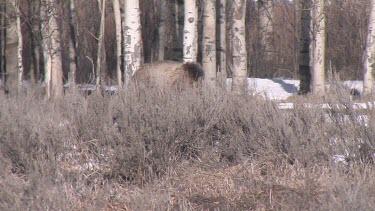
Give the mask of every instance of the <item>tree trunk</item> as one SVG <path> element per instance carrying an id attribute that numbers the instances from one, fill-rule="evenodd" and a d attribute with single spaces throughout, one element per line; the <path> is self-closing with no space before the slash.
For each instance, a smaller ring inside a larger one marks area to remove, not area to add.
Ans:
<path id="1" fill-rule="evenodd" d="M 23 65 L 23 40 L 21 20 L 20 5 L 19 1 L 15 1 L 13 4 L 16 13 L 16 17 L 17 35 L 18 40 L 17 53 L 18 64 L 17 67 L 17 75 L 18 93 L 20 93 L 21 92 L 23 79 L 23 74 L 24 70 Z"/>
<path id="2" fill-rule="evenodd" d="M 259 10 L 259 21 L 260 33 L 261 45 L 264 52 L 265 60 L 271 60 L 273 57 L 274 51 L 272 42 L 273 24 L 272 26 L 273 16 L 273 0 L 264 0 L 260 1 L 258 0 Z"/>
<path id="3" fill-rule="evenodd" d="M 135 71 L 139 69 L 143 62 L 142 53 L 142 39 L 141 24 L 140 15 L 139 0 L 124 0 L 125 16 L 125 24 L 124 22 L 125 28 L 124 34 L 125 38 L 124 40 L 125 46 L 124 48 L 125 52 L 125 85 L 129 84 L 130 78 L 134 73 Z"/>
<path id="4" fill-rule="evenodd" d="M 197 60 L 197 50 L 198 46 L 197 39 L 197 32 L 198 16 L 197 1 L 195 0 L 185 0 L 184 8 L 185 8 L 184 27 L 184 31 L 183 52 L 183 58 L 184 62 L 196 62 Z"/>
<path id="5" fill-rule="evenodd" d="M 203 23 L 203 42 L 202 40 L 203 52 L 202 65 L 205 72 L 205 80 L 207 84 L 211 87 L 215 86 L 216 78 L 216 71 L 217 73 L 216 64 L 216 18 L 216 8 L 215 0 L 204 0 L 203 4 L 204 8 Z"/>
<path id="6" fill-rule="evenodd" d="M 374 83 L 373 81 L 373 77 L 375 66 L 375 13 L 375 0 L 371 0 L 371 9 L 369 21 L 367 39 L 366 46 L 364 54 L 363 69 L 364 67 L 363 74 L 363 88 L 364 94 L 369 94 L 373 92 L 373 87 Z"/>
<path id="7" fill-rule="evenodd" d="M 75 25 L 76 27 L 76 20 L 77 14 L 76 16 L 75 0 L 69 0 L 69 26 L 70 30 L 69 45 L 69 58 L 70 62 L 69 69 L 69 76 L 68 80 L 69 80 L 71 86 L 75 86 L 76 81 L 77 61 L 78 63 L 77 54 L 77 45 L 76 41 L 77 41 Z"/>
<path id="8" fill-rule="evenodd" d="M 246 92 L 247 88 L 247 62 L 246 39 L 246 27 L 245 23 L 246 11 L 246 0 L 233 0 L 232 10 L 233 18 L 232 35 L 233 41 L 232 48 L 233 48 L 232 52 L 233 62 L 232 91 L 238 93 L 242 93 Z"/>
<path id="9" fill-rule="evenodd" d="M 217 63 L 219 67 L 218 70 L 219 70 L 218 77 L 221 79 L 219 80 L 225 82 L 227 77 L 227 73 L 226 48 L 227 43 L 226 28 L 226 0 L 220 0 L 216 2 L 218 3 L 217 8 L 219 8 L 219 10 L 217 14 L 217 25 L 218 29 L 216 31 L 216 38 L 218 39 L 217 46 L 217 53 L 218 51 L 217 59 Z"/>
<path id="10" fill-rule="evenodd" d="M 166 0 L 159 0 L 159 10 L 160 16 L 158 32 L 159 32 L 158 35 L 159 40 L 158 45 L 158 59 L 159 61 L 163 61 L 165 58 L 165 52 L 166 34 L 166 7 L 167 5 Z"/>
<path id="11" fill-rule="evenodd" d="M 313 74 L 312 83 L 312 90 L 313 94 L 320 95 L 324 95 L 325 91 L 325 21 L 324 4 L 324 0 L 314 0 L 313 2 L 314 4 L 312 8 L 312 17 L 313 33 L 312 52 L 313 50 L 312 59 Z"/>
<path id="12" fill-rule="evenodd" d="M 100 93 L 102 92 L 104 88 L 103 80 L 103 74 L 104 74 L 106 70 L 106 66 L 105 41 L 105 16 L 106 4 L 106 0 L 101 0 L 101 4 L 99 1 L 99 5 L 101 13 L 101 18 L 99 34 L 98 41 L 98 52 L 97 56 L 96 75 L 96 90 L 99 94 Z"/>
<path id="13" fill-rule="evenodd" d="M 122 73 L 121 69 L 122 55 L 122 31 L 121 16 L 120 5 L 119 0 L 113 0 L 113 6 L 115 19 L 116 33 L 116 57 L 117 55 L 116 64 L 116 68 L 117 78 L 118 88 L 122 88 Z"/>
<path id="14" fill-rule="evenodd" d="M 63 75 L 62 66 L 62 61 L 60 37 L 60 31 L 58 25 L 56 16 L 58 15 L 57 8 L 57 4 L 56 0 L 47 0 L 43 2 L 41 12 L 42 23 L 43 45 L 45 68 L 45 75 L 46 89 L 47 97 L 61 98 L 63 95 L 63 83 L 62 79 Z"/>
<path id="15" fill-rule="evenodd" d="M 301 21 L 300 48 L 299 69 L 300 85 L 299 94 L 306 94 L 310 92 L 310 82 L 311 78 L 310 65 L 310 45 L 311 41 L 310 37 L 311 21 L 311 17 L 310 10 L 311 12 L 310 0 L 301 0 Z"/>
<path id="16" fill-rule="evenodd" d="M 300 24 L 301 17 L 300 10 L 300 0 L 293 0 L 294 8 L 294 49 L 293 65 L 294 67 L 294 74 L 298 75 L 299 63 L 299 46 L 300 39 L 299 41 L 301 25 Z"/>
<path id="17" fill-rule="evenodd" d="M 0 71 L 1 75 L 0 90 L 2 93 L 2 94 L 6 94 L 6 85 L 5 87 L 6 81 L 6 61 L 5 63 L 6 53 L 5 51 L 6 47 L 6 15 L 5 17 L 6 11 L 6 7 L 4 1 L 2 0 L 0 5 Z"/>
<path id="18" fill-rule="evenodd" d="M 17 93 L 18 87 L 18 74 L 19 70 L 18 65 L 19 65 L 18 60 L 18 56 L 19 52 L 18 49 L 19 43 L 18 45 L 19 40 L 18 35 L 18 25 L 16 20 L 12 19 L 7 16 L 6 21 L 6 45 L 5 49 L 6 71 L 6 88 L 10 94 L 14 94 Z M 8 10 L 8 6 L 7 4 L 7 9 L 5 10 Z"/>

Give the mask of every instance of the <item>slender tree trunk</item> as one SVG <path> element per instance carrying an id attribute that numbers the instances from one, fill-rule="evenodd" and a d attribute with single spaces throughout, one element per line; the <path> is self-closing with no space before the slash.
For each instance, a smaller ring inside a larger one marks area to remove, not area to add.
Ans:
<path id="1" fill-rule="evenodd" d="M 117 55 L 116 64 L 116 68 L 117 78 L 118 88 L 122 88 L 122 73 L 121 69 L 122 55 L 122 31 L 121 16 L 120 5 L 119 0 L 113 0 L 113 6 L 115 19 L 116 33 L 116 57 Z"/>
<path id="2" fill-rule="evenodd" d="M 77 41 L 75 25 L 77 14 L 76 16 L 75 0 L 69 0 L 69 26 L 70 30 L 69 45 L 69 58 L 70 62 L 69 69 L 69 76 L 68 80 L 69 80 L 71 86 L 75 86 L 76 81 L 77 61 L 78 63 L 77 54 L 77 46 L 76 41 Z"/>
<path id="3" fill-rule="evenodd" d="M 198 47 L 197 38 L 197 32 L 198 16 L 197 4 L 196 0 L 185 0 L 184 9 L 185 7 L 184 28 L 184 32 L 183 53 L 183 58 L 184 62 L 196 62 L 197 60 L 197 51 Z"/>
<path id="4" fill-rule="evenodd" d="M 18 40 L 17 53 L 18 62 L 17 69 L 17 79 L 18 89 L 18 93 L 20 93 L 22 88 L 23 76 L 24 69 L 23 64 L 23 40 L 21 20 L 20 7 L 20 3 L 19 1 L 15 1 L 13 4 L 16 13 L 16 17 L 17 35 Z"/>
<path id="5" fill-rule="evenodd" d="M 271 60 L 273 57 L 274 51 L 272 42 L 273 24 L 272 26 L 273 16 L 273 0 L 262 0 L 260 1 L 258 0 L 259 8 L 259 21 L 261 44 L 264 51 L 264 55 L 266 60 Z"/>
<path id="6" fill-rule="evenodd" d="M 217 20 L 218 24 L 217 25 L 218 29 L 216 31 L 216 36 L 218 40 L 217 45 L 217 53 L 218 51 L 217 58 L 217 63 L 219 67 L 219 74 L 220 80 L 225 82 L 227 77 L 227 73 L 226 48 L 227 43 L 226 28 L 227 27 L 226 22 L 226 0 L 218 0 L 217 3 L 218 3 L 217 8 L 219 8 L 218 12 L 217 13 Z"/>
<path id="7" fill-rule="evenodd" d="M 56 18 L 58 14 L 57 9 L 56 0 L 47 0 L 43 2 L 41 12 L 42 22 L 43 44 L 45 67 L 45 73 L 46 91 L 48 98 L 52 96 L 56 99 L 57 98 L 61 98 L 63 95 L 63 88 L 62 73 L 63 75 L 62 66 L 62 61 L 60 37 L 60 32 Z"/>
<path id="8" fill-rule="evenodd" d="M 183 33 L 184 27 L 183 28 L 184 20 L 184 2 L 181 0 L 170 0 L 173 19 L 173 25 L 171 26 L 173 33 L 173 46 L 171 58 L 174 60 L 178 60 L 182 61 L 183 59 L 183 44 L 184 40 L 183 37 L 184 31 Z"/>
<path id="9" fill-rule="evenodd" d="M 205 80 L 208 85 L 212 87 L 214 86 L 216 79 L 216 71 L 217 73 L 216 64 L 216 9 L 216 5 L 215 0 L 204 0 L 203 3 L 204 8 L 203 23 L 203 39 L 202 43 L 203 47 L 203 54 L 202 65 L 205 72 Z"/>
<path id="10" fill-rule="evenodd" d="M 232 10 L 233 18 L 232 34 L 233 42 L 232 50 L 233 64 L 232 91 L 238 93 L 242 93 L 246 92 L 247 88 L 247 62 L 246 39 L 246 27 L 245 23 L 246 11 L 246 0 L 233 0 Z"/>
<path id="11" fill-rule="evenodd" d="M 299 67 L 300 87 L 299 94 L 306 94 L 310 92 L 310 82 L 311 78 L 310 65 L 310 47 L 311 39 L 310 35 L 311 25 L 311 15 L 310 13 L 311 9 L 310 0 L 301 0 L 301 19 L 300 50 Z"/>
<path id="12" fill-rule="evenodd" d="M 313 34 L 314 38 L 312 44 L 313 53 L 312 56 L 313 77 L 312 82 L 312 88 L 313 94 L 324 95 L 325 91 L 325 21 L 324 4 L 324 0 L 314 0 L 313 2 L 314 4 L 312 8 L 312 14 Z"/>
<path id="13" fill-rule="evenodd" d="M 159 30 L 158 36 L 159 34 L 158 51 L 158 59 L 159 61 L 163 61 L 165 58 L 165 52 L 166 34 L 166 10 L 167 4 L 166 0 L 159 0 L 159 10 L 160 16 L 159 25 L 158 32 Z"/>
<path id="14" fill-rule="evenodd" d="M 105 73 L 106 69 L 106 64 L 105 43 L 105 16 L 106 4 L 106 0 L 101 0 L 101 4 L 99 1 L 99 5 L 101 13 L 101 18 L 99 34 L 98 41 L 98 52 L 97 56 L 96 75 L 96 90 L 99 94 L 100 93 L 102 92 L 104 88 L 103 80 L 103 74 Z"/>
<path id="15" fill-rule="evenodd" d="M 125 24 L 124 22 L 125 28 L 124 34 L 125 38 L 124 41 L 125 45 L 124 49 L 125 53 L 125 81 L 126 85 L 129 84 L 130 78 L 136 70 L 138 70 L 143 63 L 142 52 L 142 36 L 140 15 L 139 0 L 124 0 L 125 16 Z"/>
<path id="16" fill-rule="evenodd" d="M 18 28 L 17 21 L 14 19 L 9 18 L 9 16 L 6 16 L 6 45 L 5 49 L 6 71 L 6 88 L 10 94 L 14 94 L 17 93 L 18 89 L 18 74 L 19 70 L 18 53 L 19 53 L 18 48 L 19 44 L 17 43 L 19 42 L 18 35 Z M 6 5 L 6 9 L 8 12 L 8 6 L 10 6 L 11 5 Z"/>
<path id="17" fill-rule="evenodd" d="M 0 88 L 3 94 L 6 94 L 6 50 L 5 52 L 6 46 L 6 15 L 5 17 L 6 12 L 6 8 L 4 0 L 2 0 L 1 2 L 0 0 L 1 5 L 0 6 L 0 65 L 1 79 Z"/>
<path id="18" fill-rule="evenodd" d="M 371 0 L 371 9 L 369 21 L 367 39 L 366 46 L 364 54 L 363 69 L 364 67 L 363 74 L 363 82 L 364 80 L 363 86 L 364 94 L 369 94 L 373 92 L 373 87 L 374 85 L 373 78 L 375 66 L 375 0 Z"/>
<path id="19" fill-rule="evenodd" d="M 299 64 L 299 44 L 300 40 L 299 39 L 300 35 L 300 31 L 301 27 L 300 22 L 301 18 L 300 13 L 300 0 L 293 0 L 294 8 L 294 55 L 293 59 L 294 71 L 295 74 L 298 74 Z"/>

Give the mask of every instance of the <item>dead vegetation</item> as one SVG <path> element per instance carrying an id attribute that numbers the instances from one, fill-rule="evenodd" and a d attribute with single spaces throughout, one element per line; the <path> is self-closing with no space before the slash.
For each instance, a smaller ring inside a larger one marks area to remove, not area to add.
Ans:
<path id="1" fill-rule="evenodd" d="M 375 206 L 375 173 L 373 164 L 375 140 L 374 111 L 368 109 L 369 122 L 361 125 L 356 118 L 357 112 L 351 109 L 337 110 L 296 108 L 288 111 L 278 109 L 277 104 L 254 97 L 235 95 L 222 91 L 208 91 L 187 89 L 183 91 L 150 90 L 146 91 L 130 89 L 111 96 L 91 95 L 85 98 L 68 92 L 63 102 L 50 102 L 31 94 L 22 98 L 2 98 L 0 106 L 0 184 L 0 210 L 189 210 L 372 210 Z M 341 155 L 343 160 L 334 160 L 335 155 Z"/>

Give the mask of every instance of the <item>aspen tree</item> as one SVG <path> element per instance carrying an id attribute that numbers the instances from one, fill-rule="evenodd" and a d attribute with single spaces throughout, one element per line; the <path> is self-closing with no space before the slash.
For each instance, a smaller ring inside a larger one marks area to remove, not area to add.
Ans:
<path id="1" fill-rule="evenodd" d="M 62 66 L 62 61 L 60 36 L 60 30 L 58 26 L 57 17 L 58 14 L 57 9 L 57 4 L 56 0 L 46 0 L 42 2 L 41 14 L 42 22 L 43 50 L 44 52 L 45 70 L 45 74 L 46 90 L 47 96 L 49 99 L 52 95 L 55 99 L 63 96 L 63 83 L 62 79 L 63 75 Z"/>
<path id="2" fill-rule="evenodd" d="M 247 88 L 247 60 L 246 41 L 245 37 L 246 37 L 245 23 L 246 11 L 246 0 L 233 0 L 232 10 L 233 16 L 232 37 L 233 41 L 232 48 L 233 68 L 232 85 L 232 91 L 239 93 L 246 92 Z"/>
<path id="3" fill-rule="evenodd" d="M 216 23 L 215 19 L 216 15 L 215 0 L 203 0 L 204 7 L 203 24 L 203 39 L 202 43 L 203 47 L 203 54 L 202 65 L 205 72 L 205 80 L 208 85 L 212 87 L 215 83 L 216 77 L 216 36 L 215 38 L 216 32 Z"/>
<path id="4" fill-rule="evenodd" d="M 368 27 L 367 36 L 366 49 L 365 47 L 363 66 L 363 81 L 364 81 L 363 85 L 363 89 L 365 94 L 369 94 L 373 92 L 373 77 L 375 66 L 375 13 L 375 0 L 371 0 L 371 9 Z"/>
<path id="5" fill-rule="evenodd" d="M 184 24 L 184 28 L 183 53 L 183 61 L 186 62 L 196 62 L 197 60 L 197 50 L 198 46 L 197 39 L 197 31 L 198 17 L 197 0 L 185 0 L 184 8 L 185 8 Z"/>
<path id="6" fill-rule="evenodd" d="M 121 88 L 122 88 L 122 72 L 121 68 L 122 56 L 122 30 L 121 17 L 120 4 L 119 0 L 113 0 L 113 6 L 115 19 L 116 35 L 116 58 L 117 56 L 116 63 L 116 70 L 118 87 Z"/>
<path id="7" fill-rule="evenodd" d="M 133 75 L 136 70 L 138 70 L 143 63 L 142 50 L 143 46 L 142 45 L 142 36 L 140 16 L 139 0 L 124 0 L 125 18 L 124 29 L 125 57 L 125 83 L 128 84 L 132 75 Z"/>
<path id="8" fill-rule="evenodd" d="M 312 11 L 312 21 L 313 31 L 312 29 L 313 34 L 311 46 L 312 50 L 311 60 L 312 64 L 312 90 L 313 94 L 324 95 L 325 91 L 325 35 L 325 21 L 324 4 L 324 0 L 313 0 Z"/>

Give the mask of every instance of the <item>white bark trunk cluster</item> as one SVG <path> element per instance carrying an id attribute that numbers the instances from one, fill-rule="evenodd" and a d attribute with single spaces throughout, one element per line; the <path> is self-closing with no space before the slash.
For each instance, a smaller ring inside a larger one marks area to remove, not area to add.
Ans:
<path id="1" fill-rule="evenodd" d="M 232 11 L 233 15 L 232 38 L 232 52 L 233 62 L 232 91 L 234 92 L 241 93 L 246 92 L 247 88 L 247 60 L 246 41 L 245 36 L 246 38 L 246 28 L 245 24 L 246 10 L 246 0 L 233 0 Z"/>
<path id="2" fill-rule="evenodd" d="M 363 75 L 364 80 L 363 89 L 365 94 L 368 94 L 373 92 L 373 85 L 374 87 L 373 77 L 375 66 L 375 0 L 371 0 L 371 9 L 369 21 L 367 39 L 366 46 L 364 54 Z"/>
<path id="3" fill-rule="evenodd" d="M 196 62 L 197 60 L 197 29 L 198 19 L 197 0 L 185 0 L 185 4 L 184 5 L 185 9 L 184 26 L 184 30 L 183 51 L 183 61 L 186 62 Z"/>

